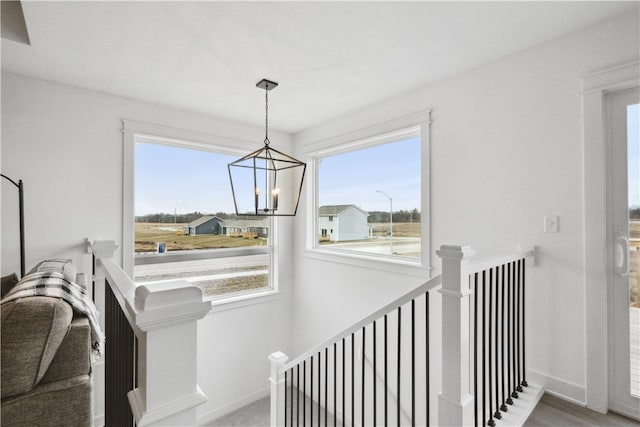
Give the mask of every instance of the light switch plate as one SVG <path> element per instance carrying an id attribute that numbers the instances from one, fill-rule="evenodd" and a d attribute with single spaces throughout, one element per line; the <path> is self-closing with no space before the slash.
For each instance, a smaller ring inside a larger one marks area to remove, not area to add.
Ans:
<path id="1" fill-rule="evenodd" d="M 556 215 L 548 215 L 544 217 L 544 232 L 547 233 L 558 233 L 559 231 L 559 217 Z"/>

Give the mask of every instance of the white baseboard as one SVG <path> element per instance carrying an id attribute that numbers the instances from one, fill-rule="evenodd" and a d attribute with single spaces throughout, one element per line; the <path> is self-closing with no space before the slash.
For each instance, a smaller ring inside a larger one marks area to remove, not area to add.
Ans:
<path id="1" fill-rule="evenodd" d="M 105 426 L 105 417 L 103 413 L 102 415 L 96 416 L 94 416 L 93 426 L 96 427 L 100 427 Z"/>
<path id="2" fill-rule="evenodd" d="M 263 388 L 264 389 L 227 404 L 201 415 L 197 416 L 197 425 L 202 426 L 210 423 L 217 419 L 229 414 L 243 407 L 270 395 L 270 387 Z"/>
<path id="3" fill-rule="evenodd" d="M 586 406 L 586 391 L 585 387 L 554 377 L 532 370 L 527 370 L 527 379 L 541 386 L 546 392 L 554 396 L 583 407 Z"/>
<path id="4" fill-rule="evenodd" d="M 105 416 L 104 393 L 105 387 L 104 382 L 105 362 L 105 358 L 103 356 L 92 364 L 92 394 L 93 416 L 93 427 L 105 427 Z"/>
<path id="5" fill-rule="evenodd" d="M 630 406 L 625 404 L 615 403 L 608 409 L 617 413 L 625 416 L 636 421 L 640 421 L 640 418 L 638 418 L 638 408 L 635 406 Z"/>

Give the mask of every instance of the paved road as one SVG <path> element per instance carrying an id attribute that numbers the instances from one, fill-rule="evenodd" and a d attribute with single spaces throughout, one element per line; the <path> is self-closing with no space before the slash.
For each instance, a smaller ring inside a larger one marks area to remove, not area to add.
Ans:
<path id="1" fill-rule="evenodd" d="M 134 275 L 137 281 L 157 280 L 157 276 L 173 274 L 184 272 L 208 272 L 208 276 L 212 271 L 233 268 L 238 269 L 268 265 L 269 259 L 269 254 L 256 255 L 200 260 L 141 265 L 135 266 Z M 324 247 L 346 249 L 368 253 L 383 254 L 390 254 L 390 243 L 388 239 L 373 239 L 369 241 L 344 242 L 329 244 Z M 393 250 L 396 255 L 418 256 L 414 255 L 420 253 L 421 247 L 420 238 L 393 238 Z"/>
<path id="2" fill-rule="evenodd" d="M 207 282 L 207 281 L 227 279 L 229 278 L 246 277 L 253 276 L 264 275 L 268 274 L 268 270 L 251 270 L 247 271 L 242 271 L 230 273 L 214 274 L 205 275 L 199 276 L 189 276 L 180 279 L 192 283 Z M 148 284 L 159 283 L 169 281 L 174 279 L 146 280 L 144 277 L 136 282 L 140 283 L 144 283 Z"/>
<path id="3" fill-rule="evenodd" d="M 261 254 L 259 255 L 253 255 L 245 256 L 192 261 L 172 262 L 135 266 L 134 273 L 137 282 L 143 279 L 137 279 L 147 276 L 154 276 L 166 274 L 176 274 L 182 272 L 193 272 L 217 270 L 221 270 L 229 268 L 244 268 L 268 265 L 269 254 Z"/>

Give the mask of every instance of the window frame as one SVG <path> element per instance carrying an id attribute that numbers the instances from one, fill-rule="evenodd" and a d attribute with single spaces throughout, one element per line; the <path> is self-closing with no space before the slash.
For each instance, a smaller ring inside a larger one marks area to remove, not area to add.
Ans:
<path id="1" fill-rule="evenodd" d="M 277 220 L 270 218 L 270 230 L 267 245 L 241 248 L 204 249 L 188 253 L 181 251 L 170 252 L 163 254 L 152 254 L 136 255 L 134 250 L 135 240 L 135 148 L 138 143 L 152 143 L 194 150 L 208 151 L 213 153 L 233 155 L 239 157 L 255 149 L 256 145 L 252 142 L 166 127 L 128 120 L 123 120 L 123 224 L 122 247 L 122 266 L 126 274 L 133 279 L 135 265 L 153 263 L 154 259 L 166 262 L 238 257 L 262 254 L 267 254 L 269 259 L 269 287 L 243 292 L 204 297 L 212 303 L 212 311 L 219 311 L 251 304 L 251 300 L 258 298 L 272 298 L 280 293 L 278 263 L 278 258 L 276 249 L 278 229 Z"/>
<path id="2" fill-rule="evenodd" d="M 325 140 L 317 141 L 307 145 L 309 176 L 307 187 L 307 230 L 305 254 L 309 257 L 329 261 L 388 271 L 395 271 L 420 277 L 430 276 L 431 267 L 431 246 L 430 183 L 430 136 L 431 110 L 425 111 Z M 421 199 L 420 207 L 421 213 L 421 257 L 416 259 L 338 249 L 319 245 L 318 238 L 320 230 L 318 218 L 319 198 L 319 160 L 324 157 L 331 156 L 407 139 L 416 136 L 420 137 L 420 163 L 421 185 L 420 189 Z"/>

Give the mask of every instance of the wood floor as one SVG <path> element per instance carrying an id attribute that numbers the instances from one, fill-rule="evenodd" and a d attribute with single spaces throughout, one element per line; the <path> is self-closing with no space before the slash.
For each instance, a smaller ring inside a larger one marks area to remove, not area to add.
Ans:
<path id="1" fill-rule="evenodd" d="M 604 415 L 552 396 L 548 394 L 545 394 L 524 425 L 526 427 L 569 427 L 573 426 L 598 427 L 636 427 L 640 426 L 640 422 L 612 413 Z"/>
<path id="2" fill-rule="evenodd" d="M 640 422 L 612 413 L 604 415 L 579 406 L 558 398 L 545 394 L 524 425 L 526 427 L 634 427 L 640 426 Z M 239 426 L 250 427 L 269 426 L 269 396 L 207 425 L 214 427 L 234 427 Z"/>

